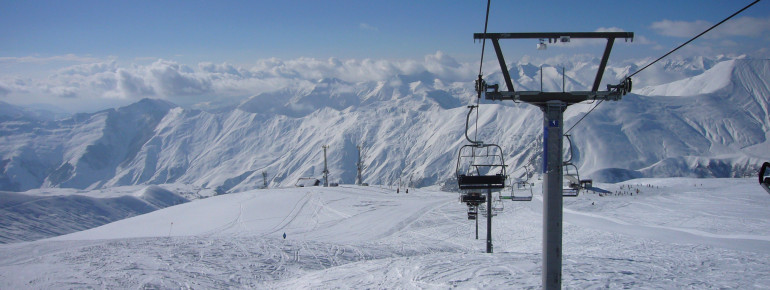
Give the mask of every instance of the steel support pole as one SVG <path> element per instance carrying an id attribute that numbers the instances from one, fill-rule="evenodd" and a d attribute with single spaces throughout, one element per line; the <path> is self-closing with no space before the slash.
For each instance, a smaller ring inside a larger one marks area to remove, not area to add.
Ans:
<path id="1" fill-rule="evenodd" d="M 491 205 L 492 201 L 492 190 L 488 188 L 487 199 L 487 232 L 486 249 L 486 253 L 492 253 L 493 251 L 492 238 L 492 209 Z"/>
<path id="2" fill-rule="evenodd" d="M 263 174 L 263 182 L 264 188 L 267 188 L 267 181 L 266 179 L 267 175 L 266 171 L 263 171 L 262 176 Z"/>
<path id="3" fill-rule="evenodd" d="M 324 145 L 323 147 L 324 155 L 324 172 L 323 170 L 324 178 L 324 187 L 328 187 L 328 174 L 329 172 L 327 166 L 327 156 L 326 152 L 328 147 L 329 147 L 328 145 Z"/>
<path id="4" fill-rule="evenodd" d="M 478 241 L 479 237 L 479 207 L 477 204 L 476 209 L 476 238 Z"/>
<path id="5" fill-rule="evenodd" d="M 361 149 L 362 151 L 362 146 L 360 145 L 357 146 L 358 152 L 357 172 L 357 178 L 356 183 L 357 185 L 361 185 L 362 183 L 362 167 L 363 163 L 361 159 L 362 158 Z"/>
<path id="6" fill-rule="evenodd" d="M 542 281 L 544 289 L 561 289 L 562 251 L 562 225 L 563 213 L 562 208 L 563 204 L 562 179 L 563 170 L 562 164 L 563 130 L 563 113 L 567 105 L 561 101 L 549 101 L 540 107 L 544 113 L 544 158 L 543 203 L 543 222 L 544 226 L 543 237 L 543 258 Z"/>

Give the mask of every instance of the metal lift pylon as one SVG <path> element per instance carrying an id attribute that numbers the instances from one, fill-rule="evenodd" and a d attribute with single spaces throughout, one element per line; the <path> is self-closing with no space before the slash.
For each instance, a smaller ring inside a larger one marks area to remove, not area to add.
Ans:
<path id="1" fill-rule="evenodd" d="M 543 186 L 543 255 L 542 281 L 544 289 L 561 289 L 562 249 L 563 193 L 562 191 L 563 171 L 562 155 L 563 145 L 563 114 L 568 106 L 588 100 L 609 100 L 616 101 L 631 90 L 631 82 L 629 77 L 618 85 L 607 85 L 607 91 L 598 91 L 615 38 L 633 39 L 633 32 L 565 32 L 535 33 L 475 33 L 474 39 L 488 39 L 492 41 L 508 91 L 500 91 L 498 84 L 487 86 L 481 78 L 478 85 L 484 88 L 485 98 L 491 100 L 508 100 L 525 102 L 539 107 L 543 113 L 543 171 L 544 175 Z M 607 43 L 591 91 L 555 92 L 529 91 L 515 91 L 499 42 L 500 39 L 547 39 L 554 42 L 581 39 L 606 39 Z"/>

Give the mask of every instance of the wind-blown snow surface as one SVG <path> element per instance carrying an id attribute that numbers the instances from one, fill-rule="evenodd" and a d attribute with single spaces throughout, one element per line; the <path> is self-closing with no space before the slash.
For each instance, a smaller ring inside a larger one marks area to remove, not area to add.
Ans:
<path id="1" fill-rule="evenodd" d="M 474 239 L 474 222 L 466 220 L 465 205 L 458 203 L 456 194 L 412 188 L 409 194 L 397 194 L 390 188 L 342 186 L 337 188 L 318 187 L 256 190 L 201 199 L 53 239 L 32 242 L 0 245 L 0 288 L 191 288 L 523 288 L 540 287 L 542 202 L 537 185 L 533 202 L 506 202 L 504 211 L 493 220 L 494 254 L 484 254 L 486 222 L 480 221 L 479 240 Z M 597 184 L 595 191 L 565 199 L 563 281 L 565 288 L 768 288 L 770 264 L 770 197 L 750 179 L 678 179 L 638 179 L 616 184 Z"/>
<path id="2" fill-rule="evenodd" d="M 214 112 L 180 108 L 167 102 L 147 99 L 126 107 L 89 114 L 82 114 L 60 121 L 5 116 L 0 125 L 0 190 L 16 191 L 52 187 L 92 189 L 124 185 L 180 183 L 215 189 L 221 192 L 236 192 L 262 187 L 262 172 L 268 173 L 270 187 L 292 185 L 301 177 L 321 178 L 323 168 L 322 145 L 329 145 L 329 164 L 332 182 L 353 183 L 356 175 L 357 145 L 365 144 L 364 181 L 374 184 L 395 184 L 400 180 L 419 187 L 443 183 L 452 178 L 457 149 L 464 143 L 465 105 L 475 101 L 471 83 L 448 83 L 427 72 L 411 75 L 397 75 L 388 80 L 354 83 L 332 78 L 254 96 L 235 107 Z M 630 93 L 622 101 L 603 104 L 571 132 L 575 145 L 575 160 L 583 176 L 603 181 L 621 181 L 629 178 L 681 176 L 700 177 L 733 177 L 754 174 L 757 165 L 770 158 L 768 99 L 769 60 L 738 59 L 697 66 L 707 71 L 699 75 L 669 84 L 639 89 L 640 95 Z M 478 121 L 478 139 L 504 145 L 507 162 L 515 178 L 524 174 L 522 166 L 536 158 L 542 132 L 542 113 L 533 105 L 505 103 L 482 104 Z M 510 70 L 519 88 L 538 89 L 540 69 L 530 64 L 520 63 Z M 592 80 L 585 76 L 592 66 L 589 62 L 569 66 L 566 89 L 584 89 Z M 559 69 L 547 66 L 543 70 L 546 91 L 561 90 Z M 592 105 L 575 105 L 566 112 L 565 129 L 575 123 Z M 614 69 L 607 79 L 623 73 L 624 69 Z"/>
<path id="3" fill-rule="evenodd" d="M 162 208 L 188 202 L 188 200 L 214 195 L 212 190 L 207 191 L 183 185 L 133 186 L 117 187 L 106 190 L 93 190 L 89 191 L 69 189 L 38 189 L 20 193 L 0 191 L 0 239 L 0 243 L 6 243 L 36 240 L 70 233 L 95 227 L 118 220 L 150 212 Z"/>

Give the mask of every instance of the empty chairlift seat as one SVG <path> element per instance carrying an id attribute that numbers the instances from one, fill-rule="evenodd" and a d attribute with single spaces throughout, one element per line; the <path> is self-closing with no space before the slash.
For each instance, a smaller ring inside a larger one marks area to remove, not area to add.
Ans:
<path id="1" fill-rule="evenodd" d="M 511 185 L 511 196 L 501 196 L 502 199 L 507 199 L 513 201 L 531 201 L 533 196 L 532 188 L 531 184 L 527 181 L 517 181 Z"/>
<path id="2" fill-rule="evenodd" d="M 504 188 L 505 184 L 505 176 L 501 174 L 489 175 L 471 175 L 460 174 L 458 177 L 458 182 L 459 188 L 463 190 L 486 189 L 499 189 Z"/>
<path id="3" fill-rule="evenodd" d="M 578 196 L 581 188 L 580 186 L 579 177 L 577 174 L 569 174 L 565 169 L 565 173 L 563 176 L 563 196 L 574 197 Z"/>
<path id="4" fill-rule="evenodd" d="M 478 205 L 486 202 L 486 196 L 482 195 L 481 193 L 475 192 L 470 192 L 472 193 L 468 193 L 461 195 L 460 201 L 464 203 L 466 203 L 470 205 Z"/>
<path id="5" fill-rule="evenodd" d="M 492 144 L 473 144 L 469 145 L 465 145 L 459 150 L 456 171 L 459 189 L 464 190 L 493 189 L 501 189 L 505 187 L 506 173 L 504 160 L 502 150 L 498 145 Z"/>

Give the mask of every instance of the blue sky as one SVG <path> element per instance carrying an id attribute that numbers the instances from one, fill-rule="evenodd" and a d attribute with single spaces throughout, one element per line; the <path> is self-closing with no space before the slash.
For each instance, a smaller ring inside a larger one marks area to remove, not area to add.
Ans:
<path id="1" fill-rule="evenodd" d="M 290 1 L 0 1 L 0 100 L 22 97 L 24 85 L 42 80 L 74 65 L 111 63 L 113 74 L 119 69 L 150 65 L 162 60 L 194 69 L 201 63 L 228 64 L 252 66 L 270 58 L 283 60 L 312 59 L 420 61 L 438 53 L 461 63 L 478 62 L 481 45 L 473 42 L 472 33 L 483 31 L 486 1 Z M 571 31 L 619 30 L 636 32 L 634 45 L 616 45 L 612 59 L 657 57 L 701 31 L 751 2 L 747 0 L 724 1 L 492 1 L 488 32 Z M 760 2 L 717 31 L 694 43 L 681 53 L 687 55 L 747 54 L 763 58 L 770 55 L 770 3 Z M 535 42 L 519 41 L 503 44 L 510 61 L 522 54 L 536 55 Z M 600 54 L 602 45 L 576 45 L 572 47 L 549 49 L 548 56 L 589 52 Z M 63 93 L 70 98 L 88 93 L 84 91 L 75 94 Z"/>

